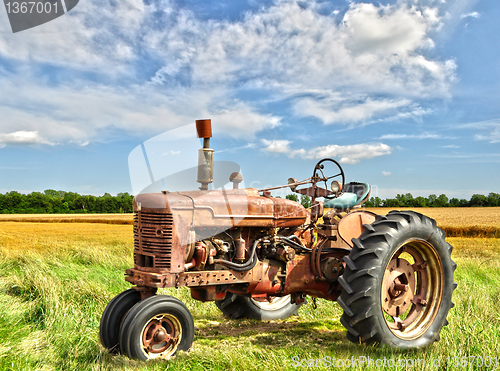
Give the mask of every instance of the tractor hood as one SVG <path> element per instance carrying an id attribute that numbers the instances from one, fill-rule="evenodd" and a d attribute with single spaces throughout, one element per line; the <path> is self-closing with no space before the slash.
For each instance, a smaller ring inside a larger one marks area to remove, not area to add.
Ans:
<path id="1" fill-rule="evenodd" d="M 304 207 L 297 202 L 285 199 L 260 196 L 255 188 L 225 190 L 176 192 L 168 192 L 144 194 L 137 195 L 134 199 L 133 206 L 134 212 L 139 212 L 151 214 L 173 214 L 176 229 L 207 228 L 258 227 L 270 228 L 299 226 L 305 223 L 309 213 Z"/>

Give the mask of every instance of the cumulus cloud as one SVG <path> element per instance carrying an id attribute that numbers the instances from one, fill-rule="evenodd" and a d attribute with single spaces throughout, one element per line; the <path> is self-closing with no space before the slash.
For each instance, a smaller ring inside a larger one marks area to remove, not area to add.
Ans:
<path id="1" fill-rule="evenodd" d="M 114 74 L 118 70 L 124 71 L 124 63 L 133 61 L 137 56 L 135 42 L 147 15 L 143 2 L 139 0 L 128 0 L 124 1 L 103 3 L 96 1 L 82 1 L 70 12 L 64 16 L 40 26 L 12 35 L 6 13 L 0 12 L 0 49 L 0 55 L 10 58 L 23 61 L 27 60 L 85 70 L 99 70 Z"/>
<path id="2" fill-rule="evenodd" d="M 456 66 L 453 60 L 442 61 L 427 57 L 425 51 L 434 46 L 430 34 L 441 26 L 437 3 L 423 6 L 405 0 L 386 6 L 352 2 L 343 15 L 322 12 L 316 2 L 281 1 L 247 14 L 239 21 L 212 20 L 206 21 L 168 1 L 125 0 L 117 2 L 84 1 L 66 15 L 44 25 L 15 35 L 0 31 L 0 56 L 19 63 L 18 69 L 3 75 L 0 106 L 6 130 L 37 131 L 50 141 L 70 141 L 81 144 L 98 139 L 109 131 L 122 130 L 132 134 L 147 131 L 156 133 L 191 122 L 197 117 L 212 117 L 215 129 L 233 136 L 252 137 L 264 130 L 281 125 L 282 119 L 266 110 L 264 95 L 271 95 L 274 101 L 289 102 L 295 107 L 290 112 L 298 117 L 315 117 L 325 124 L 351 125 L 368 121 L 377 122 L 425 114 L 418 104 L 419 99 L 448 97 Z M 18 76 L 24 74 L 23 63 L 31 68 L 35 64 L 42 72 L 47 65 L 52 68 L 46 77 L 28 76 L 20 82 Z M 0 23 L 7 25 L 6 14 L 0 13 Z M 81 77 L 90 72 L 95 75 L 88 79 Z M 246 94 L 249 90 L 263 94 Z M 51 78 L 60 74 L 64 79 Z"/>
<path id="3" fill-rule="evenodd" d="M 131 135 L 146 134 L 150 135 L 194 122 L 198 118 L 212 118 L 214 134 L 237 138 L 251 138 L 259 131 L 280 126 L 280 118 L 269 114 L 261 114 L 244 102 L 228 99 L 223 92 L 216 89 L 206 92 L 202 90 L 194 91 L 176 91 L 175 95 L 167 94 L 149 86 L 132 90 L 126 88 L 105 86 L 98 84 L 88 84 L 84 87 L 72 86 L 52 86 L 34 83 L 28 78 L 10 80 L 0 79 L 3 89 L 0 90 L 0 104 L 2 111 L 2 120 L 1 127 L 3 131 L 14 131 L 20 128 L 29 131 L 36 131 L 45 137 L 60 142 L 69 142 L 84 146 L 90 141 L 107 141 L 107 131 L 120 130 Z"/>
<path id="4" fill-rule="evenodd" d="M 317 147 L 307 151 L 302 149 L 297 151 L 292 152 L 291 156 L 299 155 L 301 157 L 307 159 L 319 159 L 327 157 L 333 157 L 340 158 L 339 162 L 345 164 L 354 164 L 358 163 L 362 160 L 390 154 L 392 150 L 390 146 L 382 143 L 376 144 L 359 144 L 342 146 L 336 145 L 330 145 Z"/>
<path id="5" fill-rule="evenodd" d="M 44 144 L 53 145 L 55 144 L 50 142 L 44 138 L 36 131 L 28 131 L 23 130 L 10 133 L 0 133 L 0 147 L 3 147 L 8 144 L 13 145 L 19 145 L 40 144 Z"/>
<path id="6" fill-rule="evenodd" d="M 382 175 L 385 176 L 390 176 L 391 174 L 391 172 L 383 171 L 382 170 Z"/>
<path id="7" fill-rule="evenodd" d="M 368 144 L 358 144 L 341 146 L 337 145 L 331 145 L 321 146 L 306 150 L 307 149 L 292 149 L 290 146 L 291 142 L 287 140 L 267 140 L 265 139 L 261 141 L 265 146 L 262 150 L 269 152 L 289 154 L 287 156 L 291 158 L 298 157 L 305 159 L 315 160 L 329 157 L 340 158 L 339 162 L 345 164 L 354 164 L 358 163 L 362 160 L 391 154 L 392 148 L 384 143 Z"/>
<path id="8" fill-rule="evenodd" d="M 276 153 L 290 153 L 291 151 L 289 145 L 291 142 L 287 140 L 270 140 L 262 139 L 262 142 L 265 146 L 264 151 Z"/>

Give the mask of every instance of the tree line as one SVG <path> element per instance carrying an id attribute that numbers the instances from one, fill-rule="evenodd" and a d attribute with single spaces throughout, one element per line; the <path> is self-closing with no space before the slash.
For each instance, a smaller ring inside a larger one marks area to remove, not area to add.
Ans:
<path id="1" fill-rule="evenodd" d="M 446 195 L 442 194 L 439 196 L 432 194 L 427 197 L 418 196 L 414 198 L 410 193 L 404 194 L 398 194 L 395 198 L 385 199 L 382 200 L 380 197 L 371 197 L 365 204 L 366 207 L 491 207 L 500 206 L 500 194 L 491 192 L 488 196 L 477 194 L 473 195 L 470 200 L 454 198 L 449 199 Z"/>
<path id="2" fill-rule="evenodd" d="M 446 195 L 442 194 L 439 196 L 432 194 L 427 197 L 413 197 L 410 193 L 402 194 L 398 194 L 395 198 L 383 199 L 379 197 L 372 197 L 363 205 L 366 207 L 448 207 L 491 207 L 500 206 L 500 194 L 491 192 L 488 196 L 478 194 L 474 194 L 470 200 L 454 198 L 449 199 Z M 303 206 L 307 208 L 311 206 L 311 199 L 307 196 L 298 196 L 295 194 L 289 194 L 285 198 L 295 201 L 300 202 Z"/>
<path id="3" fill-rule="evenodd" d="M 50 190 L 46 190 L 43 192 L 33 192 L 29 194 L 23 194 L 16 191 L 0 194 L 0 213 L 7 214 L 31 214 L 72 213 L 133 213 L 132 204 L 133 196 L 127 193 L 119 193 L 115 197 L 106 192 L 103 196 L 83 195 L 73 192 Z"/>

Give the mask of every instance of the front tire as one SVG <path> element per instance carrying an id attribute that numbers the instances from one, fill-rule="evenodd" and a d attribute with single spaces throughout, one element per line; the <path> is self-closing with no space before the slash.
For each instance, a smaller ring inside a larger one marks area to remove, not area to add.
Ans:
<path id="1" fill-rule="evenodd" d="M 176 354 L 178 350 L 188 351 L 193 343 L 194 335 L 194 324 L 192 316 L 186 306 L 176 298 L 164 295 L 160 295 L 147 298 L 136 304 L 128 313 L 124 319 L 119 335 L 121 351 L 130 358 L 144 361 L 156 358 L 168 359 Z"/>
<path id="2" fill-rule="evenodd" d="M 342 289 L 342 293 L 338 301 L 344 311 L 340 322 L 346 327 L 348 339 L 356 343 L 376 343 L 397 348 L 421 348 L 439 340 L 439 334 L 443 326 L 448 324 L 446 317 L 450 309 L 454 306 L 451 300 L 456 284 L 453 280 L 453 275 L 456 265 L 451 259 L 452 246 L 445 241 L 445 233 L 437 227 L 435 221 L 421 214 L 410 211 L 401 212 L 393 211 L 386 216 L 378 216 L 376 221 L 370 225 L 365 225 L 365 230 L 358 239 L 353 239 L 354 246 L 349 256 L 345 257 L 346 267 L 344 274 L 339 279 Z"/>
<path id="3" fill-rule="evenodd" d="M 298 311 L 301 305 L 293 304 L 291 302 L 290 295 L 282 297 L 275 297 L 270 301 L 260 301 L 247 297 L 227 292 L 225 299 L 219 301 L 215 301 L 216 305 L 222 313 L 233 319 L 245 318 L 261 320 L 271 320 L 286 319 L 293 315 L 298 315 Z"/>
<path id="4" fill-rule="evenodd" d="M 107 351 L 112 354 L 120 354 L 119 339 L 119 332 L 122 321 L 127 313 L 135 304 L 141 300 L 141 296 L 139 292 L 134 289 L 128 289 L 114 297 L 107 305 L 101 317 L 100 326 L 100 337 L 101 343 Z"/>

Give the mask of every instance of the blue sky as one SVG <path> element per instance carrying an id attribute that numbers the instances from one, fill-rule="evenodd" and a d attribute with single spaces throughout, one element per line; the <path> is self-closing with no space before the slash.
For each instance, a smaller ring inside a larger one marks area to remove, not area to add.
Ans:
<path id="1" fill-rule="evenodd" d="M 475 193 L 500 192 L 500 50 L 495 43 L 499 33 L 500 2 L 471 0 L 329 1 L 168 1 L 138 0 L 104 1 L 83 0 L 67 14 L 36 28 L 12 34 L 5 11 L 0 8 L 0 194 L 14 190 L 25 192 L 59 189 L 87 194 L 133 192 L 129 174 L 128 158 L 132 150 L 152 137 L 202 118 L 212 118 L 216 159 L 233 161 L 241 165 L 247 186 L 263 187 L 284 184 L 288 177 L 308 178 L 315 163 L 324 156 L 341 161 L 348 180 L 366 181 L 373 186 L 372 195 L 384 197 L 410 192 L 415 196 L 444 193 L 450 197 L 468 198 Z"/>

